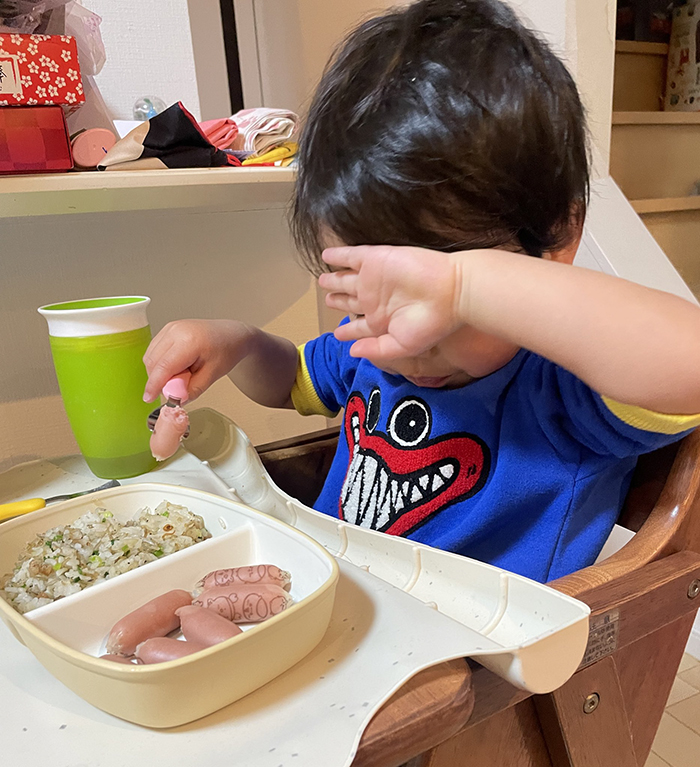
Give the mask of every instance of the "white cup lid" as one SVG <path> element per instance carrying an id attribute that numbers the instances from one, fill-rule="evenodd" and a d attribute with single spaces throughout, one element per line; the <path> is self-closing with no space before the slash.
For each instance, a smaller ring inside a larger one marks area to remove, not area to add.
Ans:
<path id="1" fill-rule="evenodd" d="M 148 327 L 147 308 L 150 303 L 150 298 L 143 296 L 117 296 L 78 300 L 46 305 L 37 310 L 48 322 L 50 337 L 83 337 L 113 334 Z"/>

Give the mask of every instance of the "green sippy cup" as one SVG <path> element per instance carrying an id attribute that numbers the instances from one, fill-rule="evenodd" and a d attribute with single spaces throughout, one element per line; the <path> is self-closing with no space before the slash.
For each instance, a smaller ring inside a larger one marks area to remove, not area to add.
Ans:
<path id="1" fill-rule="evenodd" d="M 60 390 L 71 427 L 83 456 L 91 470 L 98 477 L 112 479 L 132 477 L 149 471 L 157 465 L 149 449 L 150 432 L 146 422 L 152 405 L 142 401 L 147 375 L 142 359 L 151 339 L 146 311 L 151 298 L 140 296 L 127 296 L 90 299 L 48 305 L 37 309 L 48 321 L 51 349 Z"/>

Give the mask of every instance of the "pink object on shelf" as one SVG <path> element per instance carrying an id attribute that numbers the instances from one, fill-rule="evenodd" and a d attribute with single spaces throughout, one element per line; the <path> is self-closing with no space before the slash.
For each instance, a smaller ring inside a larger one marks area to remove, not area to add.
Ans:
<path id="1" fill-rule="evenodd" d="M 243 150 L 262 155 L 267 150 L 293 139 L 298 129 L 299 118 L 297 114 L 288 110 L 267 108 L 253 108 L 241 110 L 232 117 L 238 127 L 239 134 L 232 148 L 236 150 Z"/>
<path id="2" fill-rule="evenodd" d="M 82 168 L 96 168 L 105 156 L 108 151 L 113 147 L 117 140 L 114 134 L 110 131 L 106 129 L 89 129 L 77 135 L 72 142 L 72 148 L 74 161 L 76 166 Z"/>
<path id="3" fill-rule="evenodd" d="M 222 150 L 230 148 L 238 135 L 239 131 L 237 124 L 231 118 L 223 118 L 206 121 L 200 123 L 200 128 L 208 140 L 216 147 Z"/>

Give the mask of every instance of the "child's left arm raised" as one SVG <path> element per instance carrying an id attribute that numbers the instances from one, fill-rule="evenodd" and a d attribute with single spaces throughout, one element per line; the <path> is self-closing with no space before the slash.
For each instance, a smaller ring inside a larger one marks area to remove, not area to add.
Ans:
<path id="1" fill-rule="evenodd" d="M 497 250 L 475 250 L 448 254 L 406 247 L 364 246 L 326 250 L 323 259 L 340 271 L 322 275 L 320 285 L 329 292 L 328 305 L 361 316 L 335 330 L 339 340 L 356 340 L 353 355 L 388 359 L 416 354 L 442 343 L 459 363 L 459 345 L 445 341 L 467 325 L 533 351 L 566 368 L 600 394 L 627 404 L 671 414 L 700 413 L 700 307 L 681 298 L 608 275 L 550 260 Z"/>

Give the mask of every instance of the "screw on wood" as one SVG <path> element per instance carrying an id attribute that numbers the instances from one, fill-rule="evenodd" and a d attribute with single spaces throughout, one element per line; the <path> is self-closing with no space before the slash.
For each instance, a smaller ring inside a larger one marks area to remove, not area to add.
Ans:
<path id="1" fill-rule="evenodd" d="M 598 707 L 600 702 L 600 697 L 598 693 L 592 693 L 586 697 L 583 706 L 583 710 L 585 714 L 590 714 L 594 712 Z"/>
<path id="2" fill-rule="evenodd" d="M 687 594 L 689 599 L 695 599 L 700 593 L 700 580 L 694 579 L 690 584 L 688 588 Z"/>

